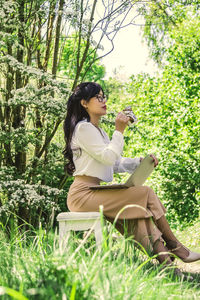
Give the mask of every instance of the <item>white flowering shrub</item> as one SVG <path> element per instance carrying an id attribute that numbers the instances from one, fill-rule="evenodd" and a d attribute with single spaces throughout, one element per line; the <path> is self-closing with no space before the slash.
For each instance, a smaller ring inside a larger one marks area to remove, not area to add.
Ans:
<path id="1" fill-rule="evenodd" d="M 3 222 L 8 222 L 9 218 L 16 219 L 19 217 L 20 219 L 18 223 L 32 225 L 35 227 L 38 227 L 40 223 L 44 224 L 44 227 L 48 228 L 52 226 L 54 220 L 54 216 L 61 210 L 59 206 L 59 202 L 60 198 L 63 198 L 63 190 L 44 185 L 38 184 L 27 184 L 25 180 L 20 179 L 16 180 L 12 180 L 13 175 L 6 176 L 6 171 L 9 171 L 4 169 L 0 174 L 0 217 Z M 23 212 L 23 216 L 20 212 Z"/>
<path id="2" fill-rule="evenodd" d="M 33 1 L 31 7 L 25 5 L 25 1 L 0 1 L 0 72 L 1 76 L 0 87 L 1 96 L 0 115 L 1 126 L 0 135 L 0 164 L 1 168 L 0 179 L 0 218 L 4 224 L 8 224 L 8 220 L 15 220 L 16 225 L 27 223 L 37 227 L 41 221 L 45 227 L 52 225 L 54 214 L 61 210 L 66 210 L 65 200 L 66 196 L 59 188 L 59 182 L 64 173 L 64 166 L 62 154 L 63 146 L 54 147 L 52 141 L 60 124 L 64 118 L 66 110 L 66 100 L 71 89 L 71 82 L 56 79 L 56 67 L 54 73 L 48 71 L 53 62 L 51 55 L 44 57 L 48 47 L 43 45 L 47 35 L 38 37 L 40 30 L 47 30 L 45 21 L 43 28 L 38 25 L 40 21 L 48 20 L 50 6 L 47 1 Z M 53 37 L 49 45 L 50 49 L 55 42 L 55 37 Z M 55 14 L 58 6 L 54 6 Z M 59 151 L 57 156 L 54 151 Z M 56 27 L 52 24 L 52 29 Z M 60 203 L 64 203 L 59 207 Z"/>

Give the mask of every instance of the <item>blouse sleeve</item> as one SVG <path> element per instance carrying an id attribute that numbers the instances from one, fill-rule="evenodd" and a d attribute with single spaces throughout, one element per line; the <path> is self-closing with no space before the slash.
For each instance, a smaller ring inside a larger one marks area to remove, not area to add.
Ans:
<path id="1" fill-rule="evenodd" d="M 140 158 L 132 158 L 124 157 L 120 157 L 120 158 L 116 160 L 115 164 L 113 170 L 114 168 L 114 173 L 121 173 L 125 172 L 132 173 L 137 167 L 140 163 Z"/>
<path id="2" fill-rule="evenodd" d="M 83 122 L 85 123 L 78 124 L 75 133 L 75 139 L 78 146 L 83 149 L 91 156 L 95 159 L 103 164 L 108 165 L 114 165 L 115 161 L 119 158 L 123 150 L 124 140 L 123 135 L 122 133 L 118 131 L 114 131 L 111 141 L 108 144 L 104 143 L 103 138 L 101 134 L 95 126 L 88 122 Z"/>

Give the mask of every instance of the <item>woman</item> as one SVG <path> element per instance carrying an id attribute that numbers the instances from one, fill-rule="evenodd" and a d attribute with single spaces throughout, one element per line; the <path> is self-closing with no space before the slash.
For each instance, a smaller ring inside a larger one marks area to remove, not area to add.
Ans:
<path id="1" fill-rule="evenodd" d="M 165 209 L 152 189 L 146 186 L 132 187 L 126 189 L 96 190 L 91 190 L 90 187 L 103 181 L 107 182 L 112 181 L 114 172 L 131 172 L 140 164 L 141 158 L 127 158 L 121 157 L 124 142 L 123 133 L 129 122 L 129 118 L 121 112 L 117 115 L 115 123 L 115 130 L 110 141 L 107 135 L 99 126 L 100 120 L 102 116 L 106 115 L 106 99 L 103 90 L 99 84 L 92 82 L 85 82 L 77 86 L 72 94 L 69 98 L 67 106 L 67 115 L 64 123 L 64 127 L 66 146 L 64 153 L 68 161 L 66 166 L 69 174 L 73 174 L 75 179 L 70 188 L 68 193 L 67 204 L 70 211 L 82 212 L 93 211 L 99 211 L 99 206 L 103 204 L 103 210 L 104 216 L 112 222 L 121 209 L 116 227 L 123 235 L 126 230 L 128 235 L 133 236 L 135 240 L 141 244 L 146 250 L 158 255 L 157 257 L 160 263 L 169 264 L 173 263 L 169 251 L 185 262 L 192 262 L 200 259 L 200 254 L 192 252 L 183 246 L 174 235 L 165 217 Z M 152 155 L 153 161 L 156 167 L 158 163 L 156 156 Z M 177 268 L 177 274 L 182 274 Z M 130 206 L 122 210 L 126 205 Z"/>

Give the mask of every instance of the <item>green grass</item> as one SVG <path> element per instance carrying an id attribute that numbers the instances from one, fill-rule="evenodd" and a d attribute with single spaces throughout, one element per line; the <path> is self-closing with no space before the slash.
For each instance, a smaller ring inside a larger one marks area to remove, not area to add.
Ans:
<path id="1" fill-rule="evenodd" d="M 58 247 L 58 236 L 53 232 L 46 234 L 45 230 L 41 229 L 36 233 L 28 231 L 21 235 L 13 233 L 12 238 L 8 240 L 3 229 L 0 232 L 0 291 L 1 299 L 63 299 L 61 300 L 86 299 L 118 300 L 139 299 L 200 299 L 200 274 L 194 274 L 194 278 L 193 282 L 182 281 L 181 279 L 174 277 L 172 271 L 161 270 L 152 259 L 148 260 L 141 252 L 135 248 L 132 241 L 122 238 L 105 240 L 102 251 L 98 251 L 95 246 L 92 234 L 83 246 L 81 236 L 71 234 L 64 252 Z M 199 237 L 199 231 L 195 230 L 199 227 L 199 223 L 191 228 L 185 231 L 195 238 Z M 183 241 L 184 233 L 178 232 Z M 198 246 L 193 250 L 198 250 Z"/>

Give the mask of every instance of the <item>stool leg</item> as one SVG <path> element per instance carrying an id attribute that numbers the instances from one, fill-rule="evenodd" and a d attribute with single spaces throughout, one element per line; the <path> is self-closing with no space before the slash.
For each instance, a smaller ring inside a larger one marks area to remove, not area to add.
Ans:
<path id="1" fill-rule="evenodd" d="M 60 249 L 64 249 L 66 245 L 68 238 L 69 240 L 70 231 L 67 225 L 67 222 L 63 221 L 60 221 L 59 224 L 59 247 Z"/>
<path id="2" fill-rule="evenodd" d="M 103 238 L 101 224 L 100 220 L 98 221 L 97 221 L 95 226 L 94 229 L 95 236 L 96 242 L 96 246 L 97 244 L 98 248 L 100 248 L 103 240 Z"/>

